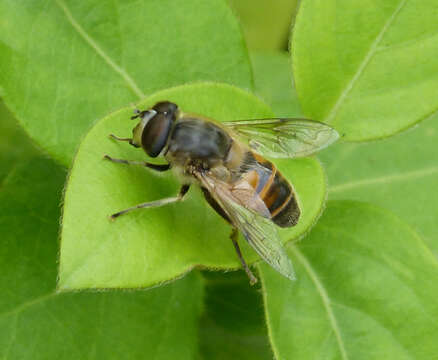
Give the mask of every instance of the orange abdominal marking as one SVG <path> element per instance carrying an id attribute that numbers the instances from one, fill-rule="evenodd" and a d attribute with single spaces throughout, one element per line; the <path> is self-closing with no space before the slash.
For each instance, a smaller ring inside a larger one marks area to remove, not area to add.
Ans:
<path id="1" fill-rule="evenodd" d="M 273 218 L 282 211 L 291 200 L 293 196 L 293 195 L 292 191 L 289 195 L 289 196 L 280 207 L 274 210 L 271 214 Z"/>
<path id="2" fill-rule="evenodd" d="M 265 197 L 273 182 L 277 172 L 277 170 L 275 166 L 273 166 L 273 169 L 269 178 L 267 182 L 264 186 L 262 190 L 259 194 L 263 201 Z"/>

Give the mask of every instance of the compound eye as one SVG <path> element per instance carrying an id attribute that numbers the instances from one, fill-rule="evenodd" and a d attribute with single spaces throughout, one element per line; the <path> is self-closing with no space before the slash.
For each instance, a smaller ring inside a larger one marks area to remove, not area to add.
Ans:
<path id="1" fill-rule="evenodd" d="M 134 127 L 133 132 L 133 137 L 131 143 L 130 141 L 131 145 L 132 145 L 136 147 L 140 147 L 142 143 L 141 141 L 143 134 L 145 128 L 147 124 L 157 113 L 155 110 L 145 110 L 137 113 L 137 115 L 133 116 L 132 119 L 139 118 L 141 119 L 139 123 Z"/>
<path id="2" fill-rule="evenodd" d="M 162 113 L 158 113 L 151 119 L 148 122 L 143 130 L 141 143 L 143 148 L 150 157 L 157 157 L 165 146 L 172 126 L 173 122 L 169 117 Z"/>
<path id="3" fill-rule="evenodd" d="M 174 117 L 178 109 L 178 106 L 175 104 L 168 101 L 161 101 L 163 102 L 159 102 L 154 105 L 153 110 L 155 110 L 159 113 L 162 113 L 169 116 Z"/>

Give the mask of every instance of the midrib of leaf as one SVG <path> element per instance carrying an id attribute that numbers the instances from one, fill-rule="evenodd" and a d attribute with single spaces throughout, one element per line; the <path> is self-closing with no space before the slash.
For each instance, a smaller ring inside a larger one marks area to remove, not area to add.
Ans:
<path id="1" fill-rule="evenodd" d="M 129 87 L 133 92 L 137 96 L 141 99 L 145 97 L 145 95 L 135 82 L 131 76 L 122 68 L 113 61 L 85 31 L 74 18 L 72 14 L 66 4 L 61 0 L 56 0 L 56 3 L 61 9 L 64 13 L 67 19 L 72 26 L 85 41 L 111 68 L 123 78 L 126 82 Z"/>
<path id="2" fill-rule="evenodd" d="M 379 177 L 371 178 L 348 182 L 332 186 L 327 190 L 331 193 L 339 192 L 352 189 L 357 187 L 368 186 L 378 184 L 387 184 L 392 182 L 413 179 L 433 175 L 438 173 L 438 167 L 429 167 L 424 169 L 412 171 L 401 174 L 397 174 L 387 175 Z"/>
<path id="3" fill-rule="evenodd" d="M 38 297 L 29 301 L 23 303 L 19 305 L 13 309 L 2 313 L 0 313 L 0 318 L 18 314 L 20 313 L 26 309 L 35 305 L 43 302 L 46 301 L 51 298 L 58 295 L 56 292 L 52 292 Z"/>
<path id="4" fill-rule="evenodd" d="M 399 4 L 395 10 L 388 19 L 379 33 L 375 39 L 372 43 L 368 51 L 363 60 L 360 64 L 356 72 L 350 81 L 345 88 L 341 93 L 337 101 L 330 112 L 325 119 L 324 122 L 329 123 L 334 119 L 338 112 L 341 106 L 355 85 L 362 75 L 367 66 L 379 47 L 379 45 L 383 38 L 386 33 L 391 26 L 397 16 L 408 0 L 401 0 Z"/>
<path id="5" fill-rule="evenodd" d="M 18 314 L 15 314 L 13 321 L 13 327 L 11 335 L 10 333 L 10 338 L 9 343 L 5 352 L 5 354 L 3 358 L 3 360 L 7 360 L 12 347 L 16 339 L 17 332 Z"/>
<path id="6" fill-rule="evenodd" d="M 360 314 L 368 319 L 368 320 L 374 322 L 375 326 L 380 328 L 386 335 L 392 339 L 394 344 L 410 359 L 414 360 L 415 358 L 409 351 L 407 347 L 404 346 L 396 337 L 393 331 L 389 329 L 380 321 L 376 317 L 365 311 L 359 308 L 350 306 L 342 303 L 332 302 L 333 306 L 341 307 L 346 309 Z"/>
<path id="7" fill-rule="evenodd" d="M 9 180 L 12 178 L 15 173 L 18 166 L 18 165 L 19 164 L 15 163 L 4 178 L 2 179 L 4 180 L 0 181 L 0 191 L 2 190 L 4 186 L 8 184 Z"/>
<path id="8" fill-rule="evenodd" d="M 293 253 L 297 259 L 303 266 L 310 278 L 314 284 L 321 298 L 323 305 L 328 317 L 329 322 L 334 332 L 340 353 L 343 360 L 348 360 L 349 358 L 347 353 L 345 347 L 340 330 L 329 299 L 327 292 L 324 287 L 315 271 L 302 253 L 298 249 L 295 245 L 290 245 L 289 248 Z"/>

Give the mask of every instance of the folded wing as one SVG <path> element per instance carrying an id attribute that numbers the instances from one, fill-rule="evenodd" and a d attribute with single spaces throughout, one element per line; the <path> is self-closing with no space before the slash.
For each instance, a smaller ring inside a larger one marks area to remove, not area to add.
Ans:
<path id="1" fill-rule="evenodd" d="M 279 158 L 291 158 L 308 156 L 328 146 L 337 140 L 340 137 L 336 130 L 326 124 L 316 121 L 305 119 L 283 118 L 278 118 L 274 119 L 246 120 L 225 122 L 224 124 L 233 130 L 255 151 L 268 157 Z"/>
<path id="2" fill-rule="evenodd" d="M 271 220 L 269 211 L 262 200 L 250 185 L 244 186 L 240 183 L 238 187 L 234 187 L 211 176 L 206 173 L 199 173 L 197 176 L 201 183 L 209 192 L 226 213 L 234 226 L 240 230 L 242 234 L 248 242 L 261 257 L 271 266 L 280 273 L 291 280 L 295 280 L 295 276 L 292 264 L 280 240 L 276 226 Z"/>

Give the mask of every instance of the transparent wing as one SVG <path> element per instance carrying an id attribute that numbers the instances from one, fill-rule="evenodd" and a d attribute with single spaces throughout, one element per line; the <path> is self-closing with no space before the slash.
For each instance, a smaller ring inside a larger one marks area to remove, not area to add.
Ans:
<path id="1" fill-rule="evenodd" d="M 283 275 L 291 280 L 295 280 L 295 275 L 292 264 L 283 247 L 275 225 L 271 220 L 269 211 L 264 203 L 250 185 L 243 187 L 241 183 L 237 188 L 223 182 L 205 174 L 199 174 L 197 176 L 201 183 L 210 193 L 227 214 L 234 226 L 240 230 L 242 234 L 248 242 L 261 257 L 265 261 L 276 270 Z"/>
<path id="2" fill-rule="evenodd" d="M 331 127 L 321 122 L 306 119 L 280 118 L 275 119 L 246 120 L 225 122 L 224 124 L 232 129 L 255 151 L 265 156 L 277 158 L 291 158 L 308 156 L 326 147 L 336 141 L 339 137 L 338 132 Z"/>

